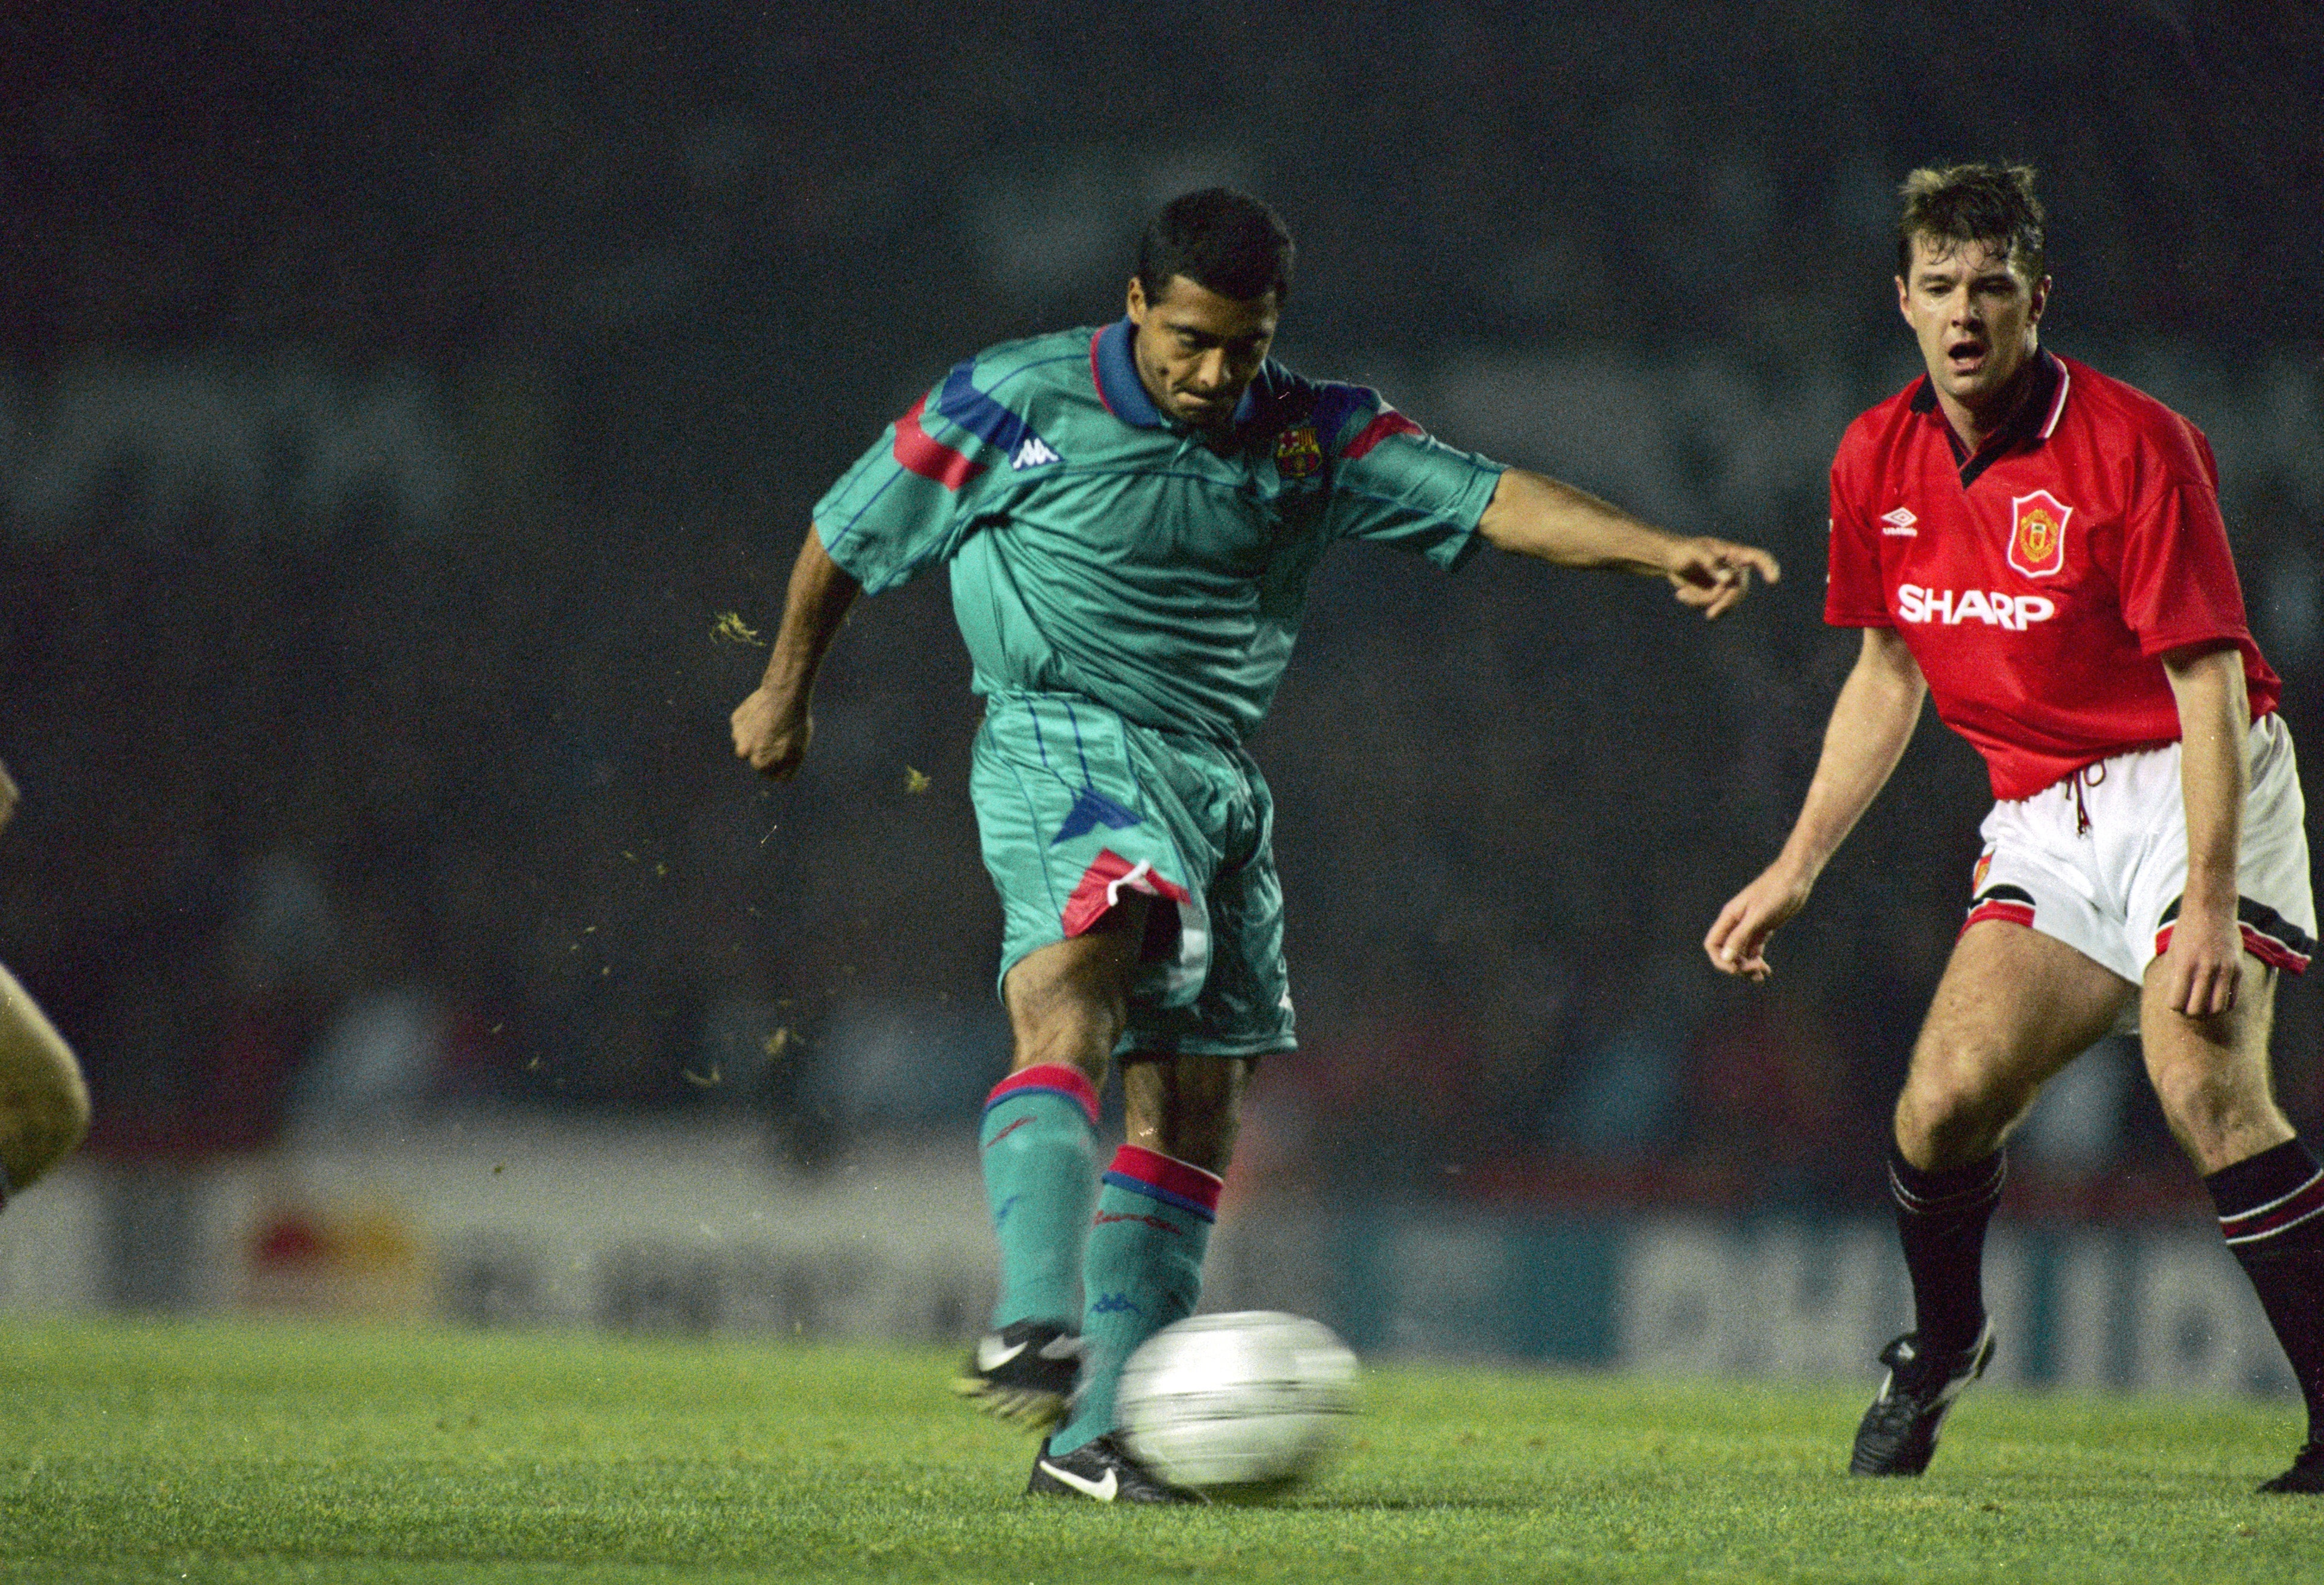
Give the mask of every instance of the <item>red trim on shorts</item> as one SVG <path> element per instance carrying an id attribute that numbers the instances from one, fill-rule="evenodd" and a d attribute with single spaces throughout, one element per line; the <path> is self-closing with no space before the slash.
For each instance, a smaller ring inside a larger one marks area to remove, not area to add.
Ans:
<path id="1" fill-rule="evenodd" d="M 993 1088 L 986 1100 L 985 1110 L 1026 1091 L 1043 1091 L 1059 1094 L 1078 1103 L 1093 1128 L 1098 1122 L 1099 1103 L 1098 1093 L 1089 1079 L 1077 1068 L 1063 1064 L 1044 1064 L 1029 1066 L 1008 1076 Z"/>
<path id="2" fill-rule="evenodd" d="M 2013 900 L 1997 898 L 1979 905 L 1969 911 L 1960 930 L 1963 934 L 1973 925 L 1988 920 L 1997 920 L 2031 928 L 2036 913 L 2034 907 Z"/>
<path id="3" fill-rule="evenodd" d="M 1065 935 L 1072 938 L 1086 933 L 1120 902 L 1122 890 L 1126 889 L 1185 904 L 1192 900 L 1188 890 L 1154 873 L 1150 862 L 1142 862 L 1136 865 L 1106 848 L 1089 864 L 1061 912 L 1061 923 Z"/>
<path id="4" fill-rule="evenodd" d="M 2295 974 L 2305 973 L 2312 958 L 2262 933 L 2247 923 L 2238 921 L 2244 951 L 2263 963 L 2282 972 Z M 2163 926 L 2157 932 L 2154 940 L 2154 954 L 2159 957 L 2167 951 L 2175 925 L 2174 921 Z"/>

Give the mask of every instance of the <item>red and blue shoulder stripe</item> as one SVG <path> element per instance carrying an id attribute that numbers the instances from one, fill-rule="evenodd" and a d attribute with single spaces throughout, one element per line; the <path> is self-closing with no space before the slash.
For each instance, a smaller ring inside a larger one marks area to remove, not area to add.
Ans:
<path id="1" fill-rule="evenodd" d="M 956 364 L 936 392 L 936 415 L 1007 456 L 1016 455 L 1028 438 L 1038 439 L 1026 419 L 974 383 L 976 359 Z M 901 467 L 955 492 L 985 470 L 988 462 L 930 435 L 922 422 L 928 401 L 924 396 L 896 421 L 893 456 Z"/>
<path id="2" fill-rule="evenodd" d="M 1344 462 L 1360 459 L 1392 434 L 1423 434 L 1420 425 L 1394 409 L 1373 389 L 1334 382 L 1319 387 L 1310 419 L 1328 455 Z M 1373 415 L 1348 439 L 1334 449 L 1334 443 L 1354 416 L 1370 409 Z"/>

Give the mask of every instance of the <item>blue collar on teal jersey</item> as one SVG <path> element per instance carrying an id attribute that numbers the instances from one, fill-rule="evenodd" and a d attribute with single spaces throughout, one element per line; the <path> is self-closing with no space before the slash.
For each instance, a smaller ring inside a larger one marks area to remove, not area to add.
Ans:
<path id="1" fill-rule="evenodd" d="M 1103 406 L 1119 419 L 1141 429 L 1175 427 L 1149 397 L 1138 373 L 1131 350 L 1136 325 L 1127 316 L 1101 330 L 1092 342 L 1091 359 L 1093 377 Z M 1258 406 L 1255 383 L 1243 392 L 1233 417 L 1237 428 L 1250 419 Z"/>

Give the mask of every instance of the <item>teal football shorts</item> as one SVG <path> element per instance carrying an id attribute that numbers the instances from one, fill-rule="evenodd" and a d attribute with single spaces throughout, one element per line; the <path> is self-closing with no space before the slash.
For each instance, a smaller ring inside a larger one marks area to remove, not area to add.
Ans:
<path id="1" fill-rule="evenodd" d="M 974 747 L 971 785 L 985 864 L 1001 898 L 1005 918 L 1001 977 L 1034 949 L 1085 932 L 1129 892 L 1154 898 L 1119 1054 L 1255 1056 L 1295 1048 L 1294 1017 L 1283 954 L 1282 895 L 1271 852 L 1272 798 L 1256 763 L 1239 748 L 1138 724 L 1078 695 L 1011 692 L 991 696 Z"/>

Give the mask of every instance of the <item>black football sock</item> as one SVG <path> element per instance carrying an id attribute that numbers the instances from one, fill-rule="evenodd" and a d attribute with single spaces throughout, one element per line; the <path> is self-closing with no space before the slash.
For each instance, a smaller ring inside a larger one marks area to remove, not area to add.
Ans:
<path id="1" fill-rule="evenodd" d="M 1914 1294 L 1916 1322 L 1923 1353 L 1959 1352 L 1973 1344 L 1985 1320 L 1980 1268 L 1986 1233 L 2006 1175 L 2006 1156 L 2000 1151 L 1962 1166 L 1925 1172 L 1906 1161 L 1892 1142 L 1889 1154 L 1889 1176 L 1903 1251 Z"/>
<path id="2" fill-rule="evenodd" d="M 2215 1202 L 2223 1236 L 2252 1283 L 2298 1380 L 2307 1408 L 2309 1442 L 2324 1442 L 2324 1170 L 2296 1138 L 2206 1176 L 2204 1181 Z"/>

